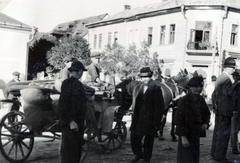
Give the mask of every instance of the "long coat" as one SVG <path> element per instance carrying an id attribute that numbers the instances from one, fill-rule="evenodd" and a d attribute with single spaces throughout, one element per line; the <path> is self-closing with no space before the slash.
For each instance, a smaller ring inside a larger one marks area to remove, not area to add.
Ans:
<path id="1" fill-rule="evenodd" d="M 212 95 L 213 109 L 214 110 L 216 115 L 215 118 L 215 124 L 213 133 L 213 137 L 211 151 L 211 156 L 216 160 L 221 160 L 226 159 L 226 154 L 227 152 L 231 129 L 231 117 L 233 114 L 233 110 L 235 106 L 234 101 L 232 96 L 234 91 L 234 86 L 229 76 L 224 72 L 218 77 L 218 78 L 216 82 L 215 89 Z"/>
<path id="2" fill-rule="evenodd" d="M 144 85 L 145 84 L 140 84 L 135 87 L 133 91 L 133 98 L 132 107 L 133 111 L 132 122 L 130 129 L 130 130 L 134 130 L 139 133 L 145 135 L 149 134 L 155 131 L 155 127 L 159 129 L 160 127 L 161 118 L 163 114 L 164 106 L 163 96 L 162 94 L 161 87 L 156 85 L 154 81 L 151 81 L 148 86 L 148 88 L 145 93 L 143 93 Z"/>
<path id="3" fill-rule="evenodd" d="M 202 124 L 206 124 L 209 125 L 210 119 L 210 112 L 205 101 L 202 96 L 198 95 L 194 95 L 191 93 L 189 93 L 183 97 L 179 99 L 176 113 L 175 118 L 176 130 L 176 134 L 181 137 L 182 136 L 186 136 L 189 142 L 190 146 L 191 147 L 184 147 L 183 148 L 181 139 L 180 137 L 178 141 L 177 162 L 180 163 L 195 163 L 199 162 L 200 142 L 199 144 L 200 132 L 200 128 Z"/>

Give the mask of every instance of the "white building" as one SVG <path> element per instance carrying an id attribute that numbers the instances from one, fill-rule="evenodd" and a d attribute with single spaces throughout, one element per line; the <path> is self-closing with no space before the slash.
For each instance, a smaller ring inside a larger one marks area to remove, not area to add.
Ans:
<path id="1" fill-rule="evenodd" d="M 32 29 L 31 27 L 8 16 L 2 13 L 0 13 L 0 58 L 0 88 L 4 87 L 4 83 L 5 84 L 13 78 L 12 74 L 15 70 L 21 73 L 21 80 L 25 80 L 26 78 L 28 50 L 27 44 L 29 40 L 29 39 Z"/>
<path id="2" fill-rule="evenodd" d="M 85 25 L 89 28 L 88 38 L 92 51 L 102 51 L 107 44 L 113 44 L 115 41 L 122 45 L 127 46 L 134 42 L 138 47 L 143 40 L 147 41 L 151 46 L 150 50 L 152 55 L 155 51 L 160 55 L 159 58 L 165 60 L 164 71 L 168 68 L 173 76 L 181 69 L 186 68 L 191 72 L 198 70 L 202 71 L 204 76 L 206 75 L 208 81 L 212 75 L 220 75 L 222 60 L 226 57 L 231 56 L 237 59 L 240 58 L 240 38 L 239 34 L 240 12 L 240 1 L 232 0 L 162 0 L 162 2 L 133 9 L 129 6 L 125 5 L 125 10 L 101 21 L 92 23 Z"/>

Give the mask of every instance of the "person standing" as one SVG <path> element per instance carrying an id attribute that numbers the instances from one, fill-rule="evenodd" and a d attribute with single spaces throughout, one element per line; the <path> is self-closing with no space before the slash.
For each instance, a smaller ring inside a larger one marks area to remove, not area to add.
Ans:
<path id="1" fill-rule="evenodd" d="M 156 84 L 151 78 L 153 73 L 149 67 L 145 67 L 140 70 L 139 76 L 141 77 L 142 83 L 138 85 L 134 88 L 133 92 L 132 111 L 133 109 L 132 122 L 130 128 L 131 133 L 130 135 L 131 147 L 133 152 L 135 156 L 130 162 L 136 162 L 141 159 L 144 159 L 145 162 L 150 162 L 151 157 L 153 148 L 154 140 L 154 135 L 157 130 L 159 130 L 164 107 L 163 97 L 161 87 Z M 143 140 L 143 146 L 141 145 Z"/>
<path id="2" fill-rule="evenodd" d="M 211 150 L 211 155 L 214 161 L 215 160 L 220 162 L 224 161 L 227 162 L 228 160 L 226 157 L 227 150 L 230 137 L 231 127 L 231 118 L 233 115 L 234 104 L 232 95 L 233 89 L 233 85 L 234 81 L 232 76 L 230 75 L 233 73 L 236 66 L 236 61 L 232 58 L 230 57 L 225 59 L 223 66 L 224 69 L 220 76 L 216 79 L 215 89 L 212 95 L 213 109 L 213 110 L 215 114 L 215 124 L 213 134 Z"/>
<path id="3" fill-rule="evenodd" d="M 20 82 L 20 73 L 16 71 L 12 73 L 13 77 L 13 79 L 8 82 L 3 92 L 4 97 L 7 99 L 13 100 L 14 98 L 18 98 L 9 92 L 9 88 L 13 83 Z M 13 105 L 14 107 L 13 103 L 9 103 L 8 106 L 8 111 L 17 110 L 19 109 L 19 107 L 17 108 L 12 108 Z"/>
<path id="4" fill-rule="evenodd" d="M 232 150 L 233 155 L 234 154 L 240 154 L 238 147 L 238 140 L 239 124 L 240 124 L 238 118 L 239 120 L 240 103 L 240 85 L 238 84 L 237 85 L 234 92 L 234 97 L 233 95 L 235 106 L 233 110 L 233 115 L 231 119 L 231 134 L 230 138 Z M 235 82 L 236 83 L 238 83 L 240 81 L 240 70 L 236 69 L 233 73 L 232 75 Z"/>
<path id="5" fill-rule="evenodd" d="M 189 92 L 184 96 L 179 99 L 177 107 L 176 116 L 175 114 L 176 133 L 179 137 L 178 141 L 177 158 L 177 163 L 199 163 L 200 147 L 200 136 L 205 137 L 206 135 L 205 130 L 209 127 L 210 117 L 210 112 L 204 99 L 200 94 L 202 92 L 204 84 L 202 76 L 198 76 L 190 79 L 187 86 L 189 87 Z"/>
<path id="6" fill-rule="evenodd" d="M 60 119 L 62 131 L 62 137 L 60 153 L 60 163 L 79 163 L 81 158 L 81 151 L 83 143 L 84 143 L 83 139 L 84 131 L 84 123 L 86 108 L 86 103 L 87 99 L 84 87 L 82 83 L 78 80 L 82 77 L 83 71 L 87 71 L 86 70 L 82 63 L 78 61 L 74 61 L 68 69 L 70 73 L 70 78 L 63 81 L 61 88 L 61 92 L 59 100 L 59 109 Z"/>

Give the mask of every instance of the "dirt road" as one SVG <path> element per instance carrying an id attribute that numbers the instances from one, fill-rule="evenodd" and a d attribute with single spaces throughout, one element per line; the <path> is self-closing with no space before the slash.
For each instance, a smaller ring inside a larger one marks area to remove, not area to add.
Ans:
<path id="1" fill-rule="evenodd" d="M 129 135 L 128 131 L 127 141 L 126 139 L 125 143 L 122 148 L 118 149 L 117 151 L 111 152 L 105 152 L 96 142 L 92 142 L 85 162 L 88 163 L 129 163 L 133 156 L 131 149 Z M 58 152 L 59 140 L 55 140 L 54 142 L 48 142 L 47 143 L 48 139 L 44 139 L 36 138 L 33 150 L 30 156 L 25 163 L 58 163 Z M 177 142 L 172 142 L 171 140 L 169 128 L 171 123 L 167 122 L 164 132 L 164 136 L 167 140 L 161 141 L 156 138 L 155 141 L 152 159 L 151 158 L 151 162 L 162 163 L 167 163 L 176 162 L 177 146 Z M 211 163 L 216 162 L 211 159 L 209 154 L 210 152 L 212 137 L 212 127 L 207 132 L 207 138 L 201 138 L 201 159 L 200 163 Z M 233 161 L 233 160 L 239 156 L 231 154 L 231 146 L 229 149 L 227 156 L 229 160 Z M 8 163 L 1 154 L 0 157 L 0 163 Z M 0 117 L 7 111 L 3 109 L 0 109 Z M 131 123 L 127 117 L 127 127 Z"/>

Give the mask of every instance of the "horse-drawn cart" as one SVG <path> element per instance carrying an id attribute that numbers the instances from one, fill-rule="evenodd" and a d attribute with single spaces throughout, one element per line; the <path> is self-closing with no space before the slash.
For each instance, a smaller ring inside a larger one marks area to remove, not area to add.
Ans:
<path id="1" fill-rule="evenodd" d="M 56 114 L 57 99 L 53 100 L 50 95 L 55 95 L 60 94 L 53 88 L 54 82 L 49 80 L 47 81 L 37 81 L 27 82 L 23 82 L 13 85 L 13 88 L 9 91 L 18 98 L 11 100 L 0 100 L 3 102 L 13 103 L 13 110 L 3 116 L 0 122 L 0 150 L 5 159 L 10 162 L 24 162 L 31 154 L 34 144 L 34 138 L 40 137 L 43 138 L 49 138 L 52 142 L 56 139 L 61 139 L 61 130 L 58 117 Z M 89 121 L 87 119 L 86 122 L 84 140 L 85 141 L 82 152 L 83 152 L 81 162 L 83 162 L 87 153 L 89 143 L 98 135 L 98 142 L 103 149 L 112 151 L 120 148 L 125 142 L 127 134 L 127 130 L 124 122 L 118 118 L 118 114 L 117 109 L 119 106 L 115 105 L 110 94 L 103 91 L 95 93 L 93 102 L 98 111 L 98 134 L 90 127 Z M 40 96 L 35 94 L 34 95 L 30 94 L 24 94 L 22 93 L 29 89 L 36 90 L 45 92 L 44 100 L 48 100 L 43 104 L 36 103 L 36 98 L 39 100 Z M 31 98 L 35 101 L 34 105 L 26 99 L 26 96 Z M 19 109 L 22 104 L 23 112 Z M 49 99 L 50 97 L 51 104 L 49 104 Z"/>

